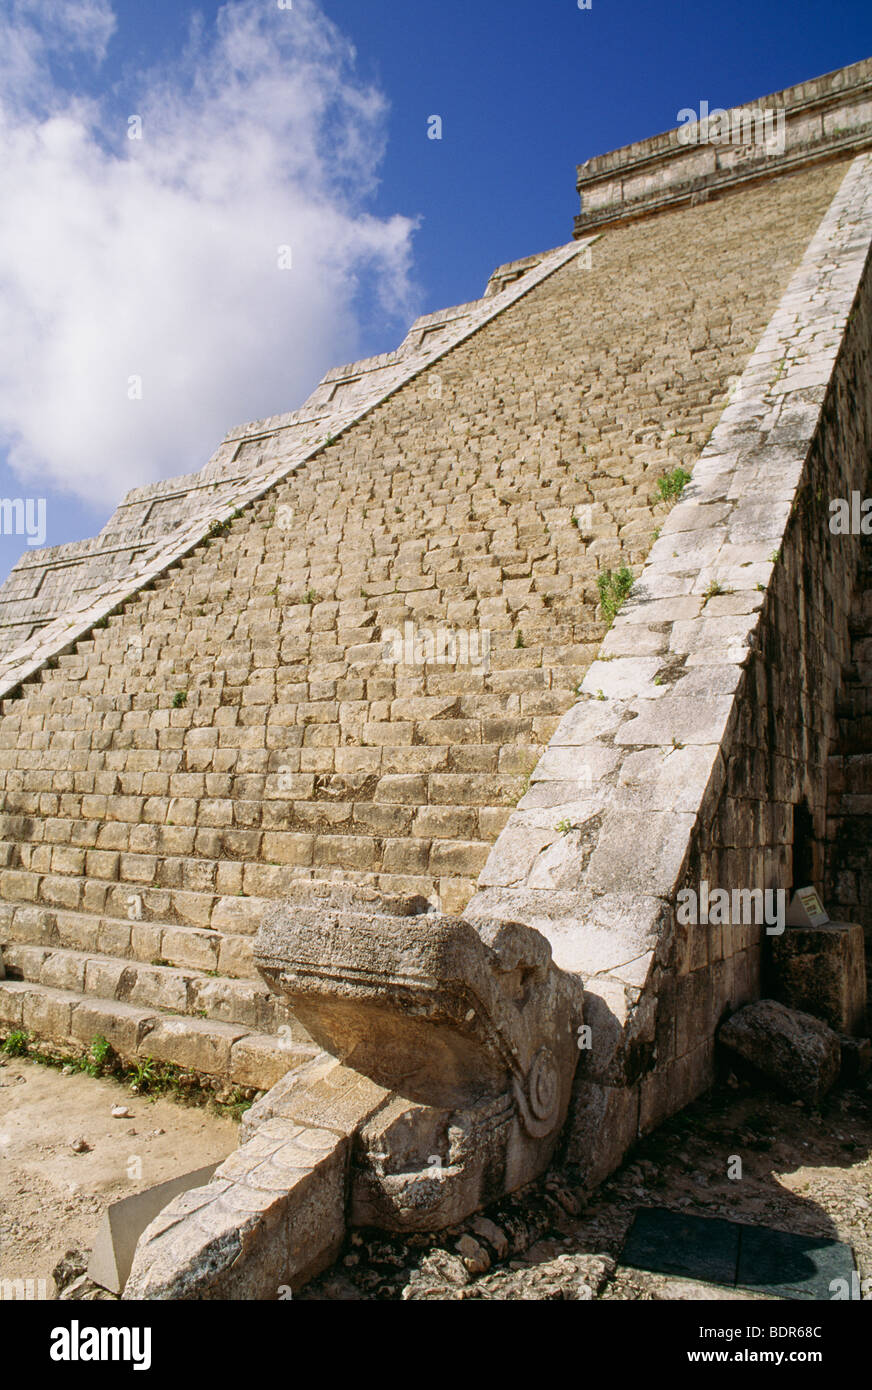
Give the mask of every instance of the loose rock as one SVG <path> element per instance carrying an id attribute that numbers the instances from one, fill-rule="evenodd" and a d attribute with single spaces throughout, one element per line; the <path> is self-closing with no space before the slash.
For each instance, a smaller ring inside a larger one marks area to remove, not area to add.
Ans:
<path id="1" fill-rule="evenodd" d="M 760 1000 L 741 1009 L 726 1020 L 719 1032 L 719 1041 L 790 1093 L 809 1103 L 817 1103 L 833 1086 L 839 1075 L 841 1056 L 838 1035 L 819 1019 L 789 1008 L 773 1000 Z"/>

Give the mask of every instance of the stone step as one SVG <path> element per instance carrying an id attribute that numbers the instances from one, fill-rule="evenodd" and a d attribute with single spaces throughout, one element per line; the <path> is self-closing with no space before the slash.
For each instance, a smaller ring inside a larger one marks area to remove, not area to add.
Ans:
<path id="1" fill-rule="evenodd" d="M 548 605 L 537 594 L 538 607 L 514 611 L 502 606 L 472 614 L 460 611 L 432 617 L 399 613 L 379 628 L 351 628 L 329 636 L 343 639 L 335 645 L 303 643 L 306 664 L 263 673 L 254 691 L 268 688 L 285 690 L 291 703 L 324 703 L 335 695 L 317 694 L 311 689 L 323 679 L 339 687 L 364 673 L 402 680 L 416 675 L 427 677 L 438 671 L 460 675 L 473 670 L 487 678 L 492 672 L 537 669 L 546 682 L 557 657 L 599 643 L 607 626 L 602 621 L 565 624 L 555 620 Z M 186 648 L 166 646 L 160 663 L 143 671 L 157 688 L 145 707 L 123 689 L 123 677 L 130 653 L 122 645 L 107 664 L 90 662 L 80 673 L 44 668 L 29 693 L 26 709 L 11 701 L 9 711 L 29 727 L 37 715 L 46 722 L 40 727 L 70 732 L 70 721 L 92 705 L 95 694 L 111 709 L 129 717 L 142 707 L 167 710 L 172 728 L 197 727 L 196 710 L 221 704 L 223 694 L 247 681 L 252 671 L 260 667 L 249 649 L 233 673 L 192 662 Z M 333 673 L 319 678 L 317 667 L 327 668 L 340 652 L 348 660 L 348 670 L 340 679 Z M 183 704 L 175 703 L 176 692 L 183 686 L 187 696 Z M 221 647 L 226 662 L 230 657 L 226 642 Z M 61 713 L 60 700 L 70 701 Z"/>
<path id="2" fill-rule="evenodd" d="M 504 735 L 499 743 L 386 745 L 331 750 L 321 758 L 314 750 L 307 760 L 322 763 L 318 771 L 299 772 L 291 766 L 266 774 L 229 779 L 243 795 L 217 797 L 194 785 L 190 774 L 139 774 L 110 779 L 108 791 L 75 792 L 57 785 L 46 807 L 47 793 L 7 794 L 0 829 L 5 844 L 50 843 L 59 858 L 96 848 L 110 852 L 132 851 L 166 856 L 252 859 L 261 847 L 256 837 L 328 815 L 337 806 L 361 828 L 376 826 L 385 806 L 402 804 L 413 810 L 426 805 L 475 807 L 483 812 L 503 805 L 517 767 L 536 763 L 544 746 L 536 739 L 513 737 L 519 721 L 505 718 L 494 732 Z M 179 789 L 173 796 L 146 794 L 153 779 L 176 784 Z M 475 774 L 474 794 L 451 795 L 470 774 Z M 556 717 L 535 717 L 536 725 L 556 724 Z"/>
<path id="3" fill-rule="evenodd" d="M 544 747 L 549 716 L 561 715 L 569 705 L 567 676 L 551 686 L 538 667 L 491 671 L 485 691 L 483 674 L 471 669 L 452 675 L 436 670 L 400 698 L 390 698 L 359 713 L 346 702 L 331 701 L 333 708 L 320 710 L 310 701 L 300 722 L 308 727 L 338 726 L 343 735 L 339 745 L 292 747 L 285 756 L 263 748 L 266 738 L 287 740 L 287 729 L 269 727 L 253 741 L 232 729 L 233 739 L 216 729 L 189 728 L 185 739 L 155 739 L 116 771 L 122 750 L 107 754 L 111 768 L 93 772 L 94 754 L 59 747 L 41 752 L 4 750 L 0 755 L 3 766 L 27 775 L 27 785 L 19 791 L 11 775 L 4 802 L 8 814 L 29 814 L 75 796 L 82 802 L 81 816 L 112 819 L 111 798 L 121 795 L 141 798 L 139 821 L 189 823 L 183 815 L 167 814 L 166 802 L 175 801 L 183 813 L 190 797 L 216 802 L 268 801 L 287 805 L 293 798 L 312 794 L 324 770 L 340 775 L 364 766 L 373 779 L 399 769 L 418 747 L 442 748 L 440 755 L 427 755 L 422 767 L 448 769 L 468 746 L 489 748 L 493 770 L 501 765 L 501 751 L 508 743 Z M 455 711 L 445 717 L 422 719 L 416 713 L 427 702 Z M 391 705 L 412 716 L 402 719 L 391 713 Z M 298 744 L 304 735 L 298 728 L 292 736 Z M 201 717 L 211 717 L 216 711 L 200 711 Z M 280 687 L 274 699 L 284 701 Z M 44 799 L 34 807 L 34 795 Z"/>
<path id="4" fill-rule="evenodd" d="M 317 868 L 293 868 L 253 864 L 242 866 L 250 894 L 225 894 L 145 888 L 139 886 L 74 877 L 40 875 L 20 870 L 0 870 L 0 900 L 15 905 L 59 909 L 120 920 L 135 911 L 143 922 L 157 922 L 169 926 L 186 926 L 238 935 L 253 935 L 258 929 L 265 905 L 292 893 L 295 884 L 321 880 L 365 886 L 388 895 L 412 895 L 434 902 L 439 898 L 444 912 L 460 911 L 475 891 L 477 877 L 462 873 L 440 874 L 413 872 L 398 864 L 388 871 L 366 872 L 350 866 L 342 836 L 324 837 L 324 844 L 336 852 L 337 864 L 329 864 L 326 853 Z"/>
<path id="5" fill-rule="evenodd" d="M 218 925 L 212 918 L 219 913 L 225 896 L 214 892 L 154 888 L 140 884 L 102 880 L 98 878 L 63 874 L 41 874 L 26 870 L 7 869 L 0 873 L 0 896 L 6 902 L 31 904 L 77 912 L 110 916 L 121 919 L 131 914 L 143 921 L 207 928 Z M 238 915 L 248 934 L 254 934 L 259 923 L 243 912 Z M 276 896 L 281 896 L 281 887 L 278 883 Z"/>
<path id="6" fill-rule="evenodd" d="M 35 1036 L 87 1046 L 96 1034 L 104 1035 L 125 1061 L 150 1056 L 239 1085 L 267 1088 L 290 1066 L 311 1055 L 308 1037 L 294 1019 L 284 998 L 273 993 L 256 972 L 251 935 L 274 902 L 231 899 L 222 907 L 224 925 L 247 927 L 246 935 L 6 903 L 0 905 L 0 955 L 7 977 L 0 981 L 0 1030 L 22 1027 Z M 393 924 L 431 910 L 425 898 L 412 892 L 382 893 L 365 884 L 316 880 L 292 884 L 285 899 L 296 907 L 302 925 L 322 926 L 326 914 L 352 933 L 359 922 Z M 162 955 L 148 958 L 157 949 L 194 962 L 185 969 Z"/>
<path id="7" fill-rule="evenodd" d="M 485 809 L 505 803 L 505 777 L 540 755 L 559 716 L 544 710 L 560 692 L 542 691 L 529 698 L 543 709 L 538 714 L 507 716 L 490 721 L 485 741 L 453 742 L 450 721 L 433 721 L 425 741 L 392 743 L 397 727 L 389 723 L 370 726 L 367 745 L 303 750 L 304 770 L 299 771 L 300 752 L 288 753 L 288 763 L 250 774 L 180 773 L 148 767 L 162 756 L 154 753 L 142 758 L 139 771 L 123 774 L 78 774 L 48 769 L 31 775 L 33 783 L 45 782 L 45 789 L 5 793 L 0 832 L 6 840 L 25 842 L 48 837 L 59 847 L 121 849 L 137 847 L 148 853 L 210 853 L 194 846 L 211 836 L 223 854 L 233 856 L 233 836 L 245 836 L 245 857 L 250 857 L 252 833 L 290 828 L 295 821 L 333 803 L 345 802 L 361 825 L 369 824 L 382 805 L 398 801 L 391 793 L 397 777 L 415 774 L 420 782 L 408 785 L 406 805 L 469 804 Z M 474 793 L 455 800 L 443 778 L 479 774 Z M 51 826 L 51 836 L 40 827 Z"/>
<path id="8" fill-rule="evenodd" d="M 274 901 L 267 899 L 223 898 L 213 915 L 216 925 L 206 929 L 151 921 L 0 902 L 0 944 L 7 942 L 88 952 L 141 962 L 156 962 L 233 978 L 261 980 L 254 960 L 253 937 Z M 408 891 L 380 892 L 371 886 L 341 881 L 303 880 L 290 883 L 282 901 L 309 907 L 320 906 L 379 913 L 386 917 L 408 917 L 433 909 L 425 896 Z"/>
<path id="9" fill-rule="evenodd" d="M 294 1023 L 286 1004 L 261 981 L 237 979 L 71 949 L 10 942 L 3 946 L 3 961 L 7 977 L 168 1013 L 241 1025 L 252 1031 L 276 1035 L 282 1026 L 293 1031 Z"/>
<path id="10" fill-rule="evenodd" d="M 562 620 L 556 605 L 570 602 L 584 615 L 584 595 L 579 591 L 554 597 L 543 590 L 514 598 L 504 594 L 502 581 L 495 580 L 493 596 L 481 603 L 457 590 L 451 602 L 479 611 L 423 611 L 400 605 L 380 615 L 377 623 L 361 626 L 343 625 L 325 635 L 286 625 L 283 637 L 314 649 L 306 653 L 314 661 L 320 653 L 328 658 L 333 642 L 350 651 L 352 670 L 359 664 L 388 672 L 392 665 L 384 644 L 403 642 L 399 674 L 421 664 L 429 651 L 428 665 L 462 670 L 469 659 L 463 637 L 467 633 L 473 660 L 479 655 L 478 635 L 486 631 L 492 666 L 510 667 L 516 663 L 518 650 L 527 650 L 523 663 L 548 668 L 548 651 L 556 645 L 571 647 L 600 640 L 606 623 L 582 616 L 573 621 Z M 184 646 L 166 642 L 160 657 L 142 670 L 155 681 L 154 707 L 173 709 L 175 723 L 185 721 L 185 711 L 237 682 L 192 661 Z M 101 661 L 82 662 L 77 669 L 43 668 L 28 703 L 29 710 L 49 709 L 53 696 L 71 700 L 72 712 L 96 691 L 107 697 L 107 669 L 118 674 L 117 686 L 110 691 L 116 708 L 127 710 L 133 707 L 121 684 L 125 661 L 130 657 L 123 637 L 115 650 L 103 651 Z M 225 639 L 221 649 L 228 662 L 234 657 L 245 675 L 257 664 L 247 643 L 236 654 Z M 185 707 L 173 706 L 173 697 L 180 684 L 176 664 L 185 657 L 187 700 Z M 312 678 L 307 669 L 286 672 L 278 681 L 298 688 Z M 439 646 L 438 633 L 454 633 L 460 643 L 455 649 L 444 635 Z M 63 727 L 63 719 L 56 706 L 51 712 L 57 727 Z M 598 600 L 591 580 L 590 604 Z M 519 648 L 517 633 L 522 632 L 523 646 Z M 405 644 L 414 641 L 419 645 L 413 649 Z"/>
<path id="11" fill-rule="evenodd" d="M 223 919 L 234 925 L 233 908 L 237 902 L 247 907 L 255 901 L 257 905 L 245 922 L 253 928 L 246 934 L 95 914 L 0 902 L 0 945 L 4 942 L 84 951 L 147 963 L 157 961 L 184 969 L 193 969 L 238 979 L 260 979 L 254 960 L 253 934 L 271 903 L 266 900 L 231 900 L 229 913 L 225 911 Z"/>
<path id="12" fill-rule="evenodd" d="M 229 897 L 277 898 L 289 891 L 297 878 L 334 878 L 336 871 L 363 874 L 413 876 L 422 880 L 413 890 L 431 898 L 433 889 L 423 879 L 459 878 L 476 879 L 489 853 L 491 841 L 443 839 L 433 835 L 372 835 L 347 833 L 338 810 L 339 825 L 314 825 L 305 831 L 278 831 L 265 834 L 262 852 L 271 862 L 148 855 L 117 851 L 103 852 L 46 844 L 1 845 L 7 866 L 0 871 L 0 898 L 8 902 L 27 903 L 125 918 L 224 929 L 212 916 Z M 446 775 L 456 820 L 458 798 L 465 793 L 473 799 L 479 776 Z M 524 791 L 520 772 L 502 780 L 511 802 L 494 820 L 494 840 L 512 805 Z M 390 790 L 401 806 L 403 796 L 414 795 L 415 778 L 397 778 Z M 427 829 L 439 829 L 439 807 L 430 807 Z"/>
<path id="13" fill-rule="evenodd" d="M 108 998 L 87 996 L 80 992 L 28 981 L 0 980 L 0 1030 L 5 1035 L 21 1029 L 34 1039 L 64 1044 L 84 1054 L 98 1035 L 105 1037 L 124 1063 L 143 1063 L 149 1058 L 234 1085 L 264 1090 L 275 1084 L 289 1069 L 312 1059 L 319 1051 L 307 1042 L 294 1040 L 287 1032 L 277 1038 L 237 1024 L 179 1016 Z"/>
<path id="14" fill-rule="evenodd" d="M 375 913 L 386 918 L 419 916 L 432 911 L 432 905 L 422 896 L 409 891 L 381 892 L 371 886 L 344 881 L 314 880 L 293 882 L 285 896 L 286 900 L 304 907 L 316 908 L 320 907 L 335 908 L 350 912 Z"/>
<path id="15" fill-rule="evenodd" d="M 221 899 L 216 928 L 206 929 L 28 906 L 0 902 L 0 933 L 25 944 L 70 945 L 74 949 L 93 949 L 103 954 L 126 955 L 142 960 L 156 944 L 190 958 L 183 962 L 195 968 L 212 968 L 210 948 L 228 941 L 236 950 L 242 942 L 251 949 L 251 938 L 276 900 L 264 898 L 227 898 Z M 281 901 L 307 907 L 325 907 L 369 913 L 376 912 L 386 918 L 415 916 L 433 911 L 433 903 L 410 887 L 399 886 L 381 890 L 364 880 L 308 878 L 290 881 Z M 172 932 L 171 941 L 153 934 Z M 110 944 L 112 949 L 103 949 L 103 941 Z M 250 972 L 239 972 L 244 979 Z"/>

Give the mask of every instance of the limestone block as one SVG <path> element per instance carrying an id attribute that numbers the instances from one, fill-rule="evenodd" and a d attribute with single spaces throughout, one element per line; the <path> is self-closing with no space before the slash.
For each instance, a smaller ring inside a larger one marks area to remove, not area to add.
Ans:
<path id="1" fill-rule="evenodd" d="M 587 1081 L 579 1074 L 576 1083 L 570 1124 L 567 1132 L 564 1154 L 566 1162 L 577 1168 L 582 1184 L 589 1189 L 594 1188 L 620 1165 L 628 1149 L 637 1140 L 639 1129 L 639 1085 L 611 1087 Z"/>
<path id="2" fill-rule="evenodd" d="M 725 776 L 725 764 L 718 745 L 704 745 L 673 746 L 649 748 L 626 755 L 620 767 L 613 804 L 640 811 L 671 811 L 691 813 L 696 811 L 706 793 L 714 799 L 721 793 Z"/>
<path id="3" fill-rule="evenodd" d="M 29 987 L 25 982 L 17 981 L 6 981 L 4 969 L 4 984 L 0 994 L 0 1022 L 7 1027 L 19 1028 L 22 1022 L 25 998 Z"/>
<path id="4" fill-rule="evenodd" d="M 324 1052 L 317 1052 L 313 1058 L 293 1068 L 260 1114 L 279 1117 L 309 1128 L 322 1128 L 351 1137 L 365 1121 L 389 1099 L 390 1091 Z M 251 1121 L 258 1124 L 263 1121 L 260 1115 Z"/>
<path id="5" fill-rule="evenodd" d="M 58 990 L 43 990 L 25 985 L 22 990 L 22 1026 L 37 1037 L 48 1038 L 66 1041 L 72 1036 L 72 1018 L 74 1010 L 80 999 L 79 995 Z"/>
<path id="6" fill-rule="evenodd" d="M 139 1045 L 155 1022 L 155 1012 L 114 1001 L 109 1008 L 101 1000 L 85 996 L 77 1004 L 72 1013 L 72 1036 L 80 1042 L 89 1046 L 97 1034 L 111 1039 L 114 1050 L 122 1057 L 133 1060 L 137 1055 Z"/>
<path id="7" fill-rule="evenodd" d="M 832 922 L 819 927 L 787 926 L 782 936 L 771 938 L 771 985 L 773 996 L 785 1005 L 823 1019 L 835 1032 L 858 1035 L 866 1032 L 866 976 L 864 934 L 862 925 Z"/>
<path id="8" fill-rule="evenodd" d="M 718 744 L 727 737 L 735 716 L 735 702 L 728 696 L 716 696 L 709 701 L 702 701 L 696 692 L 684 693 L 685 681 L 679 681 L 663 700 L 639 703 L 637 715 L 622 725 L 615 738 L 617 744 L 641 747 L 646 746 L 707 745 Z"/>
<path id="9" fill-rule="evenodd" d="M 36 979 L 47 986 L 79 992 L 84 987 L 85 959 L 71 952 L 59 951 L 47 954 L 41 968 L 35 972 L 30 968 L 26 973 L 28 978 Z"/>
<path id="10" fill-rule="evenodd" d="M 462 1110 L 410 1103 L 406 1097 L 393 1096 L 362 1128 L 358 1139 L 367 1161 L 353 1166 L 350 1224 L 406 1230 L 436 1229 L 462 1221 L 472 1211 L 518 1186 L 513 1149 L 513 1103 L 506 1094 L 485 1105 Z M 522 1173 L 526 1171 L 526 1155 L 517 1153 Z"/>
<path id="11" fill-rule="evenodd" d="M 161 954 L 179 967 L 187 967 L 202 970 L 214 970 L 217 964 L 221 938 L 217 933 L 189 928 L 179 928 L 168 926 L 163 933 Z"/>
<path id="12" fill-rule="evenodd" d="M 236 934 L 253 935 L 257 930 L 268 901 L 254 897 L 228 897 L 219 898 L 213 910 L 211 918 L 211 926 L 219 932 Z"/>
<path id="13" fill-rule="evenodd" d="M 682 1108 L 711 1085 L 714 1079 L 713 1054 L 715 1048 L 710 1037 L 690 1051 L 669 1063 L 652 1071 L 641 1080 L 640 1088 L 639 1133 L 646 1134 L 671 1115 Z"/>
<path id="14" fill-rule="evenodd" d="M 481 887 L 507 887 L 524 884 L 541 851 L 553 843 L 555 836 L 553 826 L 538 828 L 510 823 L 500 837 L 498 845 L 494 847 L 480 876 Z"/>
<path id="15" fill-rule="evenodd" d="M 690 850 L 690 835 L 697 817 L 690 813 L 642 812 L 617 809 L 605 812 L 600 833 L 587 870 L 586 886 L 594 891 L 611 892 L 635 892 L 669 897 L 677 884 Z"/>
<path id="16" fill-rule="evenodd" d="M 220 1076 L 229 1074 L 232 1046 L 250 1031 L 245 1027 L 190 1018 L 175 1018 L 158 1014 L 155 1025 L 142 1040 L 138 1050 L 140 1055 L 162 1061 L 173 1062 L 187 1069 L 213 1076 Z"/>
<path id="17" fill-rule="evenodd" d="M 255 974 L 253 947 L 253 938 L 236 934 L 220 935 L 216 933 L 218 948 L 218 969 L 222 975 L 238 978 L 248 978 Z"/>
<path id="18" fill-rule="evenodd" d="M 662 663 L 658 656 L 638 656 L 616 657 L 608 662 L 596 661 L 589 669 L 582 684 L 582 691 L 589 696 L 603 695 L 608 699 L 630 699 L 634 698 L 657 699 L 666 694 L 667 687 L 654 685 L 654 679 Z"/>
<path id="19" fill-rule="evenodd" d="M 248 1034 L 231 1044 L 231 1071 L 235 1084 L 260 1088 L 273 1086 L 287 1074 L 288 1070 L 296 1067 L 312 1053 L 312 1047 L 284 1033 L 278 1038 L 272 1035 Z"/>
<path id="20" fill-rule="evenodd" d="M 340 1249 L 345 1227 L 345 1180 L 349 1140 L 325 1130 L 308 1130 L 284 1120 L 271 1120 L 217 1169 L 211 1183 L 176 1197 L 146 1229 L 139 1241 L 124 1295 L 124 1299 L 192 1299 L 277 1300 L 284 1285 L 296 1289 L 332 1262 Z"/>

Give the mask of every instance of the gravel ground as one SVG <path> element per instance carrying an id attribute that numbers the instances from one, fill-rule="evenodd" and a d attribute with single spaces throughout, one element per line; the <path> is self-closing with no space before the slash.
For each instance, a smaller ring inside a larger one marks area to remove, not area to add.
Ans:
<path id="1" fill-rule="evenodd" d="M 723 1299 L 758 1300 L 766 1295 L 643 1273 L 620 1265 L 621 1250 L 637 1208 L 652 1206 L 843 1241 L 853 1248 L 861 1278 L 872 1278 L 872 1089 L 868 1083 L 829 1096 L 819 1111 L 730 1078 L 639 1145 L 632 1158 L 586 1202 L 566 1175 L 556 1174 L 486 1213 L 493 1228 L 488 1233 L 468 1222 L 461 1231 L 403 1241 L 353 1234 L 340 1262 L 299 1296 L 322 1299 Z M 742 1158 L 742 1179 L 726 1176 L 733 1155 Z"/>
<path id="2" fill-rule="evenodd" d="M 819 1111 L 731 1077 L 639 1145 L 631 1159 L 587 1200 L 569 1174 L 558 1171 L 450 1232 L 404 1238 L 353 1231 L 337 1264 L 296 1296 L 298 1300 L 608 1300 L 761 1299 L 765 1295 L 640 1272 L 620 1264 L 623 1244 L 637 1208 L 654 1206 L 843 1241 L 853 1248 L 861 1278 L 872 1280 L 872 1085 L 869 1080 L 829 1096 Z M 167 1099 L 134 1098 L 116 1082 L 60 1072 L 20 1059 L 0 1059 L 0 1278 L 45 1279 L 45 1297 L 55 1297 L 51 1270 L 67 1249 L 91 1247 L 102 1213 L 110 1202 L 169 1177 L 222 1158 L 236 1146 L 237 1126 L 229 1119 Z M 742 1160 L 742 1178 L 727 1176 L 736 1156 Z M 112 1107 L 126 1105 L 129 1116 L 112 1117 Z"/>
<path id="3" fill-rule="evenodd" d="M 236 1147 L 238 1124 L 203 1108 L 183 1105 L 173 1100 L 130 1095 L 130 1089 L 110 1079 L 96 1079 L 82 1073 L 62 1074 L 59 1070 L 26 1060 L 0 1058 L 0 1279 L 35 1280 L 35 1289 L 49 1299 L 56 1296 L 51 1270 L 69 1248 L 91 1249 L 104 1211 L 108 1204 L 170 1178 L 220 1160 Z M 127 1108 L 128 1116 L 112 1117 L 113 1106 Z M 77 1152 L 73 1145 L 83 1141 L 86 1147 Z"/>

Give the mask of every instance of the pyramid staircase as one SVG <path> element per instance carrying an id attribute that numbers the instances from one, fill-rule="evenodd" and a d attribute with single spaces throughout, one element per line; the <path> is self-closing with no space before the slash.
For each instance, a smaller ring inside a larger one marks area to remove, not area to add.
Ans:
<path id="1" fill-rule="evenodd" d="M 166 500 L 161 533 L 120 575 L 95 568 L 61 613 L 50 605 L 0 668 L 0 949 L 0 1033 L 18 1030 L 85 1049 L 101 1033 L 124 1059 L 167 1061 L 227 1085 L 265 1089 L 312 1046 L 255 968 L 251 940 L 271 902 L 345 890 L 389 911 L 462 913 L 490 851 L 562 716 L 571 708 L 604 632 L 597 581 L 605 569 L 640 567 L 669 506 L 655 500 L 659 476 L 694 464 L 805 243 L 841 178 L 836 170 L 748 193 L 730 225 L 698 208 L 603 241 L 601 276 L 579 273 L 580 242 L 498 273 L 483 300 L 419 320 L 399 352 L 330 372 L 302 412 L 254 422 L 229 436 L 178 513 L 172 494 L 128 500 L 146 527 Z M 385 634 L 409 624 L 491 635 L 487 666 L 427 661 L 389 669 L 384 658 Z M 9 630 L 18 629 L 29 600 L 7 591 Z M 721 252 L 721 274 L 711 276 L 713 247 Z M 643 251 L 648 271 L 633 278 Z"/>

